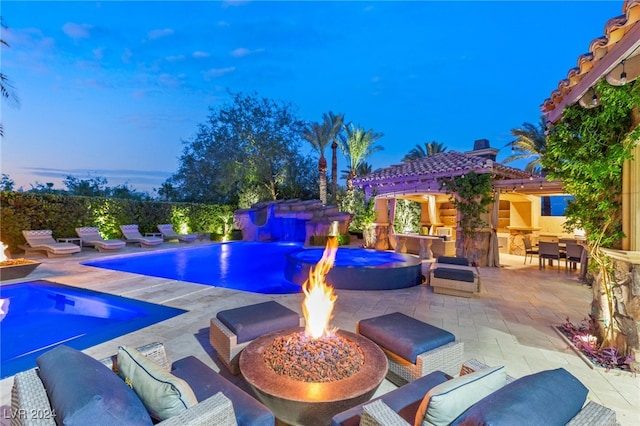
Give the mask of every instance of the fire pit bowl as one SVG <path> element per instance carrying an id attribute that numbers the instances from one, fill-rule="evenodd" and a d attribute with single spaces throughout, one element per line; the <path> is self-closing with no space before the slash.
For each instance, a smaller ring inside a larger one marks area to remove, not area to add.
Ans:
<path id="1" fill-rule="evenodd" d="M 4 281 L 16 279 L 25 277 L 35 270 L 41 263 L 35 261 L 24 259 L 16 259 L 14 260 L 8 260 L 0 262 L 0 281 Z"/>
<path id="2" fill-rule="evenodd" d="M 328 425 L 334 415 L 370 399 L 386 375 L 388 367 L 387 359 L 384 353 L 375 343 L 360 335 L 340 330 L 336 332 L 337 336 L 358 344 L 364 353 L 364 362 L 359 371 L 348 377 L 334 382 L 309 382 L 299 381 L 276 373 L 264 360 L 264 353 L 277 337 L 284 336 L 294 333 L 304 333 L 304 328 L 291 328 L 277 331 L 257 338 L 244 349 L 240 356 L 240 371 L 262 403 L 272 410 L 278 419 L 291 425 Z"/>

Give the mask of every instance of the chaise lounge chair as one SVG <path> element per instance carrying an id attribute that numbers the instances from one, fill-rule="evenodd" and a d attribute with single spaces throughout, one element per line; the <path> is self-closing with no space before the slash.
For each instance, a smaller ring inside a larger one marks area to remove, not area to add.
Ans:
<path id="1" fill-rule="evenodd" d="M 189 243 L 193 242 L 198 238 L 198 234 L 179 234 L 174 231 L 172 224 L 158 224 L 157 227 L 163 237 L 164 241 L 177 240 L 182 243 Z"/>
<path id="2" fill-rule="evenodd" d="M 76 232 L 81 239 L 82 246 L 92 247 L 96 249 L 100 252 L 110 252 L 119 250 L 125 246 L 127 242 L 117 239 L 112 239 L 106 240 L 102 238 L 97 227 L 82 227 L 80 228 L 75 228 Z"/>
<path id="3" fill-rule="evenodd" d="M 163 239 L 159 237 L 155 236 L 142 236 L 138 229 L 138 224 L 131 224 L 129 225 L 120 225 L 120 228 L 124 236 L 127 243 L 133 243 L 140 244 L 141 247 L 151 247 L 159 245 L 163 243 Z"/>
<path id="4" fill-rule="evenodd" d="M 52 230 L 23 230 L 22 232 L 27 244 L 25 245 L 18 246 L 25 251 L 25 256 L 33 252 L 39 252 L 44 251 L 48 257 L 57 257 L 68 256 L 81 251 L 81 246 L 67 242 L 57 242 L 52 236 Z"/>

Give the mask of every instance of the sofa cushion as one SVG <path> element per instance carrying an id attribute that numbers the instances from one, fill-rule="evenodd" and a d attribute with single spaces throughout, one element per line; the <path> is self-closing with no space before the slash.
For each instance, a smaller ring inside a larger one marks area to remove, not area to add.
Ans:
<path id="1" fill-rule="evenodd" d="M 193 356 L 188 356 L 173 363 L 172 369 L 172 373 L 186 381 L 194 391 L 199 401 L 203 401 L 216 393 L 221 392 L 232 401 L 238 425 L 265 426 L 270 426 L 274 425 L 275 417 L 273 413 L 254 398 L 239 388 L 220 374 L 210 368 L 200 360 Z"/>
<path id="2" fill-rule="evenodd" d="M 352 408 L 335 415 L 332 419 L 331 426 L 359 426 L 362 412 L 363 406 L 377 400 L 380 400 L 391 409 L 398 414 L 410 424 L 416 417 L 416 412 L 424 396 L 428 391 L 436 386 L 449 380 L 449 376 L 445 373 L 441 371 L 435 371 L 430 373 L 381 396 L 374 399 L 360 404 Z"/>
<path id="3" fill-rule="evenodd" d="M 438 267 L 438 268 L 434 270 L 434 277 L 443 279 L 447 279 L 451 280 L 468 282 L 473 283 L 475 279 L 475 275 L 472 271 L 442 267 Z"/>
<path id="4" fill-rule="evenodd" d="M 479 401 L 451 424 L 459 425 L 564 425 L 580 411 L 586 399 L 588 392 L 587 388 L 576 378 L 564 369 L 560 368 L 553 370 L 549 370 L 522 377 L 510 383 Z"/>
<path id="5" fill-rule="evenodd" d="M 455 341 L 455 336 L 449 332 L 398 312 L 397 312 L 359 321 L 358 326 L 358 333 L 373 341 L 380 346 L 415 364 L 418 355 Z"/>
<path id="6" fill-rule="evenodd" d="M 187 382 L 171 374 L 136 350 L 122 345 L 118 350 L 118 374 L 135 392 L 153 417 L 159 420 L 164 420 L 176 415 L 197 404 L 196 396 Z"/>
<path id="7" fill-rule="evenodd" d="M 437 258 L 437 263 L 452 264 L 454 265 L 469 266 L 469 260 L 463 257 L 445 256 L 441 256 Z"/>
<path id="8" fill-rule="evenodd" d="M 292 310 L 274 301 L 260 303 L 236 308 L 218 312 L 216 317 L 232 331 L 237 337 L 237 343 L 241 343 L 251 341 L 258 337 L 270 332 L 287 328 L 296 327 L 300 326 L 300 318 L 298 314 Z"/>
<path id="9" fill-rule="evenodd" d="M 75 349 L 61 345 L 38 357 L 36 361 L 39 368 L 39 374 L 50 400 L 57 424 L 74 425 L 100 425 L 111 426 L 119 424 L 136 425 L 151 425 L 152 421 L 143 404 L 133 391 L 115 374 L 99 361 Z"/>
<path id="10" fill-rule="evenodd" d="M 507 384 L 507 377 L 505 368 L 501 366 L 475 372 L 458 377 L 438 385 L 431 389 L 424 398 L 416 414 L 414 426 L 427 425 L 448 425 L 470 407 L 483 398 Z"/>

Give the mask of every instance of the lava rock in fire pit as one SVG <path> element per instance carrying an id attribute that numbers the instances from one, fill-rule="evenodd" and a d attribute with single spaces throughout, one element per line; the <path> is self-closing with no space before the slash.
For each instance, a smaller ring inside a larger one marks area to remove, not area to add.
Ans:
<path id="1" fill-rule="evenodd" d="M 330 382 L 342 380 L 358 372 L 364 363 L 364 352 L 357 343 L 337 335 L 315 339 L 307 336 L 302 332 L 297 332 L 275 338 L 272 344 L 265 348 L 263 355 L 265 363 L 277 374 L 287 376 L 291 379 L 306 382 Z"/>

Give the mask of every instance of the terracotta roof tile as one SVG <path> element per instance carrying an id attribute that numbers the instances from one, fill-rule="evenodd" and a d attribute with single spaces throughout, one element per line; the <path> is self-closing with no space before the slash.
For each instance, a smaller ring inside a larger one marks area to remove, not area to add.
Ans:
<path id="1" fill-rule="evenodd" d="M 589 52 L 580 55 L 577 61 L 578 66 L 569 70 L 566 79 L 561 80 L 558 85 L 558 89 L 553 90 L 548 98 L 541 104 L 540 109 L 543 114 L 547 114 L 552 111 L 561 104 L 572 88 L 580 82 L 598 62 L 604 58 L 607 54 L 636 24 L 640 24 L 640 0 L 625 0 L 622 7 L 622 15 L 612 18 L 605 24 L 604 35 L 594 39 L 590 44 L 589 48 Z"/>
<path id="2" fill-rule="evenodd" d="M 423 178 L 432 179 L 439 176 L 453 176 L 465 174 L 472 171 L 479 173 L 493 173 L 503 178 L 513 179 L 528 178 L 530 174 L 519 169 L 505 166 L 492 160 L 474 155 L 452 151 L 440 153 L 408 162 L 378 170 L 353 180 L 353 185 L 374 184 L 382 181 L 405 179 L 412 180 Z"/>

